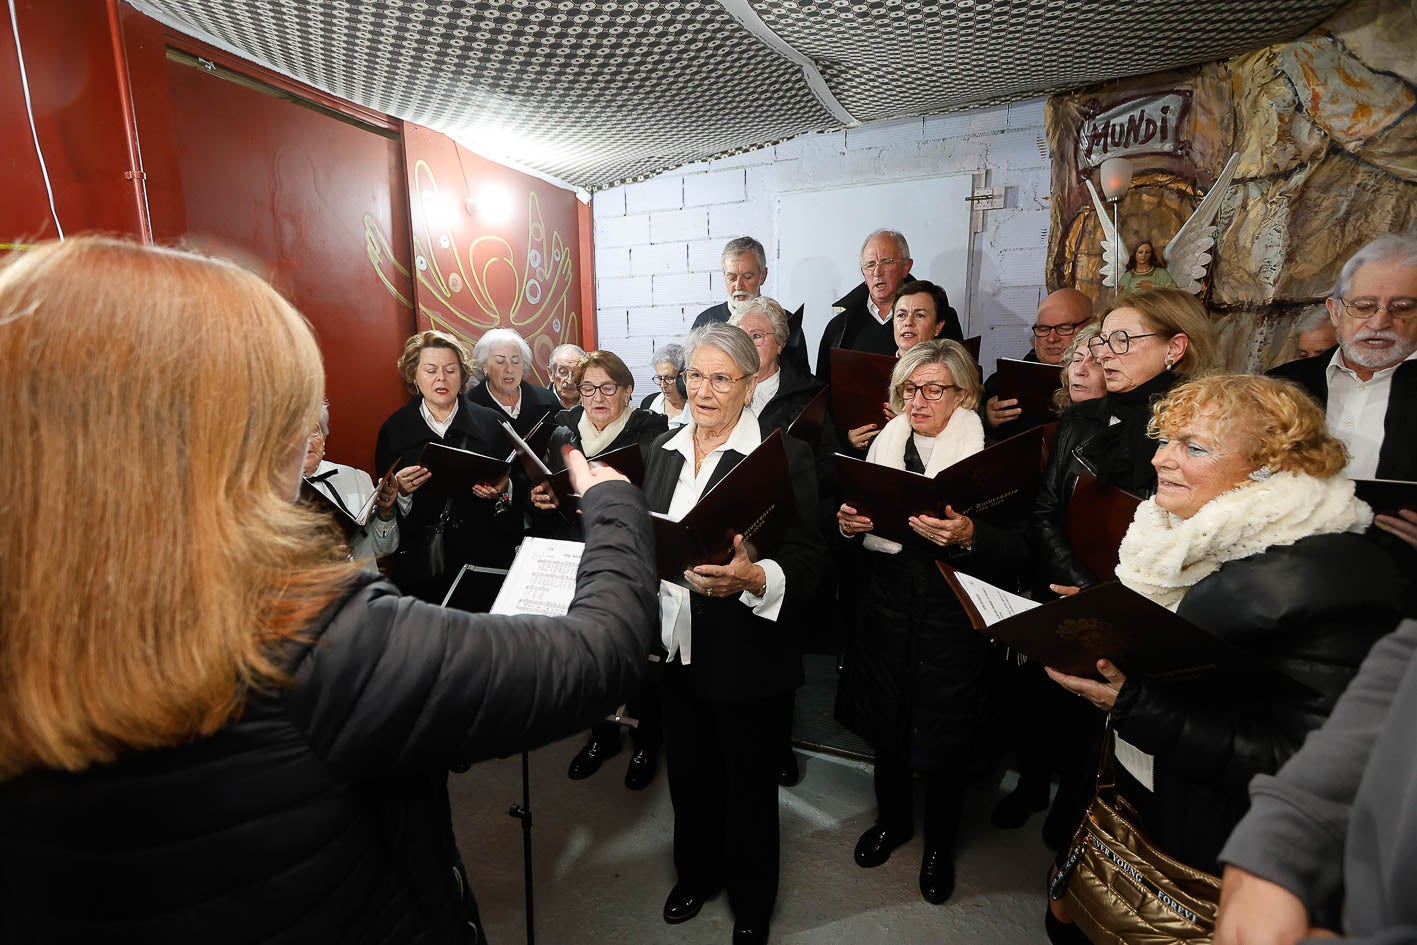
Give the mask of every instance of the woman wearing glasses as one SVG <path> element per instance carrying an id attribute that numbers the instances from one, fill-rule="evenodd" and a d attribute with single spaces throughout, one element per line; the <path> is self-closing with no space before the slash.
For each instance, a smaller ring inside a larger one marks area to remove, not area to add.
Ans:
<path id="1" fill-rule="evenodd" d="M 653 359 L 655 375 L 654 380 L 660 392 L 648 395 L 641 404 L 641 408 L 667 416 L 670 428 L 682 425 L 688 419 L 685 415 L 687 395 L 682 378 L 684 367 L 684 348 L 678 344 L 666 344 L 654 352 Z"/>
<path id="2" fill-rule="evenodd" d="M 677 879 L 664 905 L 664 920 L 672 925 L 695 917 L 706 899 L 726 887 L 734 921 L 734 945 L 765 942 L 777 892 L 779 851 L 778 788 L 782 720 L 803 677 L 795 616 L 807 606 L 819 582 L 823 556 L 812 454 L 808 446 L 789 436 L 784 441 L 796 508 L 784 534 L 768 558 L 753 560 L 738 540 L 733 558 L 725 566 L 700 565 L 684 573 L 682 583 L 660 582 L 661 635 L 667 653 L 662 676 L 666 757 L 674 816 L 674 857 Z M 763 429 L 749 408 L 761 362 L 752 340 L 738 327 L 715 322 L 692 332 L 685 345 L 689 423 L 660 437 L 647 455 L 644 493 L 651 509 L 677 520 L 763 440 Z"/>
<path id="3" fill-rule="evenodd" d="M 846 657 L 837 700 L 837 718 L 872 744 L 876 752 L 875 788 L 878 811 L 876 823 L 861 836 L 854 853 L 859 867 L 877 867 L 914 834 L 912 770 L 925 772 L 924 849 L 918 882 L 921 894 L 929 903 L 944 903 L 953 891 L 955 846 L 961 818 L 965 785 L 990 762 L 999 688 L 994 682 L 999 663 L 986 636 L 975 631 L 935 565 L 942 559 L 986 580 L 1001 582 L 1020 568 L 1028 553 L 1022 528 L 1011 532 L 948 510 L 944 517 L 918 516 L 908 522 L 917 537 L 903 546 L 872 534 L 874 522 L 844 503 L 836 516 L 841 535 L 864 543 L 865 573 L 858 628 Z M 938 340 L 919 343 L 901 357 L 891 378 L 890 402 L 897 415 L 872 442 L 867 460 L 929 476 L 985 448 L 982 424 L 974 409 L 982 392 L 977 369 L 969 353 L 955 341 Z"/>
<path id="4" fill-rule="evenodd" d="M 558 426 L 552 434 L 545 462 L 554 473 L 564 469 L 563 449 L 575 447 L 590 459 L 635 443 L 646 453 L 655 438 L 668 429 L 664 415 L 629 407 L 633 393 L 633 376 L 622 360 L 612 352 L 599 350 L 586 354 L 575 367 L 574 378 L 582 403 L 557 415 Z M 657 767 L 661 740 L 657 690 L 648 676 L 638 699 L 627 706 L 627 715 L 640 723 L 630 731 L 634 751 L 625 776 L 625 786 L 636 791 L 650 784 Z M 620 725 L 604 719 L 591 728 L 591 737 L 570 762 L 568 777 L 578 781 L 597 772 L 605 760 L 621 751 Z M 566 524 L 560 515 L 539 515 L 538 530 L 554 532 L 557 537 L 581 540 L 580 527 Z M 552 513 L 558 504 L 554 495 L 544 483 L 531 491 L 531 502 L 540 513 Z"/>

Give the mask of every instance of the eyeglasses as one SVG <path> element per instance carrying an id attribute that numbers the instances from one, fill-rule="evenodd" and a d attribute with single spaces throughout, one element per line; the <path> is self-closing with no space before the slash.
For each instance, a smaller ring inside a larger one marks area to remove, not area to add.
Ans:
<path id="1" fill-rule="evenodd" d="M 925 400 L 933 402 L 941 400 L 947 391 L 961 390 L 958 386 L 935 383 L 928 383 L 924 385 L 916 385 L 908 381 L 896 388 L 903 401 L 908 402 L 914 399 L 917 392 L 921 394 Z"/>
<path id="2" fill-rule="evenodd" d="M 767 333 L 760 331 L 752 331 L 747 333 L 756 346 L 757 345 L 770 338 L 775 340 L 775 334 Z"/>
<path id="3" fill-rule="evenodd" d="M 309 437 L 310 440 L 319 439 L 324 439 L 326 435 L 321 429 L 317 427 L 310 432 Z"/>
<path id="4" fill-rule="evenodd" d="M 1105 335 L 1100 335 L 1087 341 L 1087 347 L 1094 358 L 1099 357 L 1104 343 L 1114 354 L 1121 355 L 1128 353 L 1132 341 L 1142 338 L 1155 337 L 1159 333 L 1128 334 L 1127 330 L 1119 329 Z"/>
<path id="5" fill-rule="evenodd" d="M 655 382 L 661 386 L 667 386 L 674 383 L 680 375 L 676 373 L 677 374 L 656 375 L 654 378 Z"/>
<path id="6" fill-rule="evenodd" d="M 719 393 L 728 393 L 736 383 L 743 380 L 749 375 L 734 377 L 726 374 L 718 373 L 707 375 L 694 369 L 690 369 L 683 372 L 683 376 L 687 387 L 692 388 L 699 388 L 706 378 L 713 390 Z"/>
<path id="7" fill-rule="evenodd" d="M 1074 322 L 1051 326 L 1036 325 L 1032 326 L 1032 332 L 1037 337 L 1044 337 L 1053 332 L 1062 337 L 1069 337 L 1075 334 L 1079 327 L 1087 322 L 1083 321 Z"/>
<path id="8" fill-rule="evenodd" d="M 875 273 L 879 267 L 886 267 L 893 266 L 903 260 L 896 258 L 887 258 L 861 264 L 860 271 L 867 274 Z"/>
<path id="9" fill-rule="evenodd" d="M 551 366 L 550 371 L 551 377 L 562 378 L 571 376 L 575 372 L 575 367 L 557 366 Z"/>
<path id="10" fill-rule="evenodd" d="M 589 400 L 599 391 L 607 400 L 614 395 L 622 385 L 615 383 L 607 382 L 599 385 L 583 384 L 578 387 L 579 392 L 583 398 Z"/>
<path id="11" fill-rule="evenodd" d="M 1386 310 L 1389 317 L 1395 322 L 1405 322 L 1417 315 L 1417 299 L 1409 298 L 1390 299 L 1386 304 L 1380 303 L 1375 299 L 1361 298 L 1354 300 L 1341 300 L 1345 313 L 1356 320 L 1362 321 L 1371 318 L 1381 310 Z"/>

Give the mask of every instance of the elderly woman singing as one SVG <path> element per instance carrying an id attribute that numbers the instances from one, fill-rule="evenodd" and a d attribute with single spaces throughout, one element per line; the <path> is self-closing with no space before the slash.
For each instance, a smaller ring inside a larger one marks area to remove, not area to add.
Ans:
<path id="1" fill-rule="evenodd" d="M 724 566 L 700 565 L 683 574 L 688 588 L 661 582 L 662 641 L 667 653 L 662 680 L 666 761 L 675 816 L 674 859 L 678 878 L 663 907 L 665 921 L 673 925 L 697 916 L 704 900 L 726 886 L 735 921 L 734 944 L 765 942 L 777 892 L 779 844 L 777 782 L 781 719 L 803 677 L 799 646 L 785 618 L 806 604 L 817 584 L 823 557 L 811 450 L 802 442 L 785 438 L 795 508 L 786 535 L 766 559 L 752 561 L 739 539 L 732 560 Z M 760 363 L 752 340 L 740 328 L 712 323 L 694 331 L 687 339 L 685 380 L 691 420 L 659 438 L 647 457 L 644 491 L 651 509 L 678 518 L 758 445 L 764 436 L 749 405 Z"/>
<path id="2" fill-rule="evenodd" d="M 920 893 L 929 903 L 944 903 L 953 892 L 955 845 L 960 824 L 965 784 L 990 762 L 991 731 L 999 709 L 995 677 L 1001 663 L 985 636 L 975 631 L 935 565 L 941 559 L 988 580 L 1007 582 L 1028 557 L 1024 523 L 1008 530 L 946 510 L 945 517 L 918 515 L 908 521 L 917 538 L 904 546 L 872 535 L 874 521 L 844 503 L 836 515 L 841 534 L 853 540 L 864 539 L 866 568 L 857 631 L 845 658 L 837 703 L 837 717 L 874 746 L 877 822 L 861 836 L 854 853 L 859 867 L 877 867 L 914 834 L 912 771 L 925 774 L 924 849 L 919 877 Z M 984 448 L 982 423 L 974 410 L 982 390 L 975 361 L 957 341 L 937 340 L 918 343 L 901 357 L 892 376 L 890 404 L 897 413 L 871 444 L 868 461 L 930 476 Z"/>

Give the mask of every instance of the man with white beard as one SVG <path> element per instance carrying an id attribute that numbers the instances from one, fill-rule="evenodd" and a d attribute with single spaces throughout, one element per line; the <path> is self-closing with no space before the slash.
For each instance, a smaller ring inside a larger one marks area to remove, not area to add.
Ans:
<path id="1" fill-rule="evenodd" d="M 727 322 L 730 316 L 744 312 L 751 301 L 763 294 L 762 287 L 768 272 L 764 246 L 752 237 L 744 236 L 728 241 L 721 255 L 721 264 L 727 296 L 725 301 L 709 307 L 699 314 L 691 326 L 691 331 L 713 322 Z M 800 314 L 789 313 L 789 339 L 780 356 L 781 360 L 801 369 L 804 375 L 810 376 L 805 342 L 802 333 Z"/>

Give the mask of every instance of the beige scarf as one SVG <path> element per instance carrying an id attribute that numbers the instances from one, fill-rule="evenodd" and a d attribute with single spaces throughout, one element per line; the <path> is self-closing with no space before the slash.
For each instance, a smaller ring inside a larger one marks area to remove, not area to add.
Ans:
<path id="1" fill-rule="evenodd" d="M 1141 503 L 1120 547 L 1117 577 L 1125 586 L 1174 611 L 1190 587 L 1219 569 L 1224 563 L 1256 555 L 1272 547 L 1289 545 L 1309 535 L 1364 531 L 1374 518 L 1370 506 L 1355 497 L 1353 481 L 1341 475 L 1324 479 L 1288 472 L 1276 474 L 1263 482 L 1251 482 L 1213 498 L 1188 519 L 1181 519 L 1158 507 L 1153 498 Z"/>
<path id="2" fill-rule="evenodd" d="M 934 439 L 933 449 L 925 466 L 925 476 L 932 476 L 959 461 L 984 449 L 984 439 L 982 423 L 975 411 L 957 407 L 950 416 L 944 428 Z M 904 471 L 904 455 L 907 441 L 913 434 L 907 414 L 901 414 L 889 421 L 873 441 L 868 452 L 867 461 Z M 866 535 L 863 544 L 869 550 L 895 554 L 901 550 L 902 545 L 873 535 Z"/>
<path id="3" fill-rule="evenodd" d="M 582 452 L 588 459 L 598 455 L 616 439 L 623 430 L 634 408 L 627 406 L 619 417 L 607 425 L 604 430 L 596 430 L 587 412 L 583 412 L 578 422 L 578 431 L 580 435 Z"/>

